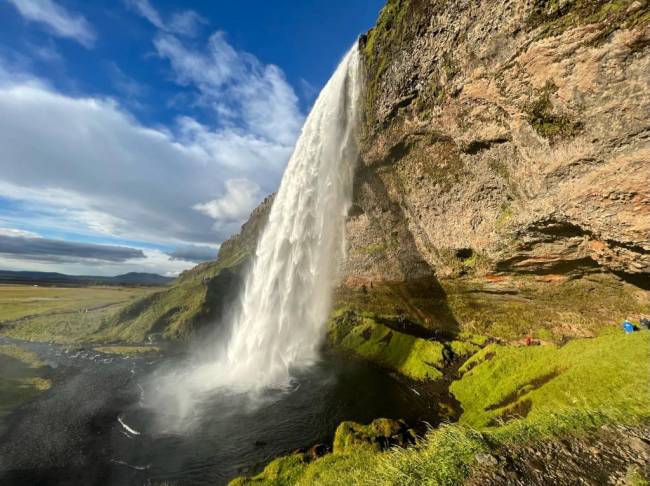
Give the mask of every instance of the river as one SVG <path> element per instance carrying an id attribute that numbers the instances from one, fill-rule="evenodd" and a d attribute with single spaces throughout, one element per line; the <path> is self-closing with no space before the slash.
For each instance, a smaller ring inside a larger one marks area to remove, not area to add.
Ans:
<path id="1" fill-rule="evenodd" d="M 195 406 L 199 422 L 186 430 L 171 430 L 164 425 L 169 420 L 144 404 L 146 384 L 159 368 L 183 359 L 183 355 L 110 356 L 95 352 L 91 348 L 70 350 L 60 345 L 11 341 L 0 338 L 0 343 L 17 344 L 34 352 L 51 367 L 52 388 L 15 410 L 8 418 L 4 435 L 0 439 L 0 484 L 23 485 L 140 485 L 144 484 L 221 485 L 238 475 L 255 473 L 276 456 L 319 443 L 331 443 L 336 426 L 345 419 L 366 423 L 377 417 L 402 418 L 411 423 L 435 419 L 435 412 L 419 392 L 368 364 L 343 356 L 326 353 L 318 363 L 294 376 L 290 389 L 266 391 L 252 403 L 249 395 L 222 392 L 204 396 Z"/>

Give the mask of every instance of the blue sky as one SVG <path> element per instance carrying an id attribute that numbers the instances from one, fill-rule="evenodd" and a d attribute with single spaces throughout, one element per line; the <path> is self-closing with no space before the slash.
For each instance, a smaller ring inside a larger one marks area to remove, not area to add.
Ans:
<path id="1" fill-rule="evenodd" d="M 113 0 L 109 1 L 54 0 L 0 0 L 0 268 L 111 275 L 128 271 L 152 271 L 172 275 L 214 255 L 220 242 L 236 231 L 251 209 L 267 194 L 276 189 L 306 114 L 337 64 L 359 34 L 372 26 L 384 1 L 344 2 L 339 0 L 265 1 L 232 2 L 226 1 Z"/>

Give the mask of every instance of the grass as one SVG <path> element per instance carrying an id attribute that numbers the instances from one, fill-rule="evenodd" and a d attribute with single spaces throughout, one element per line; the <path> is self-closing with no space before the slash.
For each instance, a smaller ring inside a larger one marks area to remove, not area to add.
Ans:
<path id="1" fill-rule="evenodd" d="M 338 345 L 342 348 L 386 368 L 397 371 L 406 376 L 415 380 L 434 380 L 442 377 L 441 368 L 445 366 L 444 345 L 438 342 L 427 340 L 398 332 L 376 322 L 370 317 L 361 317 L 360 322 L 338 336 Z"/>
<path id="2" fill-rule="evenodd" d="M 554 345 L 521 347 L 490 345 L 473 358 L 474 366 L 465 365 L 463 378 L 451 384 L 451 391 L 460 402 L 464 411 L 460 421 L 476 429 L 506 423 L 521 417 L 533 419 L 570 409 L 602 410 L 650 418 L 647 390 L 650 383 L 650 332 L 640 332 L 628 335 L 618 330 L 595 338 L 574 340 L 561 347 Z"/>
<path id="3" fill-rule="evenodd" d="M 150 293 L 152 289 L 144 288 L 110 287 L 47 287 L 27 285 L 0 285 L 0 324 L 33 317 L 58 313 L 64 314 L 80 312 L 90 312 L 96 309 L 123 303 L 134 298 Z"/>
<path id="4" fill-rule="evenodd" d="M 463 377 L 452 384 L 452 390 L 463 406 L 464 412 L 459 423 L 443 425 L 428 432 L 415 446 L 378 453 L 370 448 L 335 447 L 333 453 L 309 462 L 301 454 L 274 460 L 263 472 L 251 479 L 239 478 L 231 484 L 286 485 L 461 485 L 477 464 L 476 453 L 494 452 L 503 445 L 526 444 L 570 435 L 579 435 L 598 430 L 602 425 L 620 423 L 631 425 L 650 422 L 650 404 L 646 398 L 650 379 L 650 332 L 645 331 L 627 335 L 618 330 L 595 338 L 575 340 L 562 347 L 554 346 L 522 347 L 489 345 L 471 358 L 461 370 Z M 491 409 L 495 403 L 508 402 L 516 395 L 516 401 L 530 400 L 532 405 L 526 417 L 513 417 L 508 421 L 492 421 L 503 412 L 502 408 Z M 562 371 L 552 379 L 539 380 L 558 370 Z M 530 386 L 537 380 L 537 386 Z"/>
<path id="5" fill-rule="evenodd" d="M 146 353 L 159 352 L 162 350 L 158 347 L 154 346 L 102 346 L 100 347 L 95 347 L 95 351 L 106 354 L 131 355 L 137 355 Z"/>
<path id="6" fill-rule="evenodd" d="M 234 287 L 232 275 L 246 260 L 250 254 L 247 249 L 234 246 L 222 257 L 217 261 L 204 263 L 186 272 L 169 288 L 144 297 L 125 307 L 114 315 L 104 326 L 100 334 L 106 342 L 142 343 L 149 339 L 156 340 L 186 340 L 203 324 L 217 320 L 221 309 L 225 306 Z"/>
<path id="7" fill-rule="evenodd" d="M 45 366 L 45 363 L 42 362 L 35 353 L 14 345 L 0 345 L 0 354 L 4 355 L 19 361 L 23 363 L 30 368 L 39 368 Z"/>
<path id="8" fill-rule="evenodd" d="M 76 343 L 97 339 L 94 335 L 117 309 L 140 297 L 151 294 L 153 290 L 149 288 L 111 287 L 37 287 L 25 285 L 0 285 L 0 334 L 14 338 L 32 341 L 50 341 L 62 343 Z"/>

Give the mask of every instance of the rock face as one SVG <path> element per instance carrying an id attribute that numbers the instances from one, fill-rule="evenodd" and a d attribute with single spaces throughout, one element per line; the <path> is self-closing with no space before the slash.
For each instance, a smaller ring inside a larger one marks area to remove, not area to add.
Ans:
<path id="1" fill-rule="evenodd" d="M 646 427 L 638 429 L 620 426 L 609 426 L 583 437 L 567 437 L 562 440 L 540 441 L 533 447 L 520 445 L 509 448 L 505 447 L 498 451 L 501 458 L 506 459 L 499 461 L 490 454 L 491 460 L 485 461 L 478 460 L 479 465 L 465 483 L 469 486 L 499 485 L 506 484 L 517 486 L 593 484 L 616 484 L 625 485 L 644 484 L 648 475 L 648 461 L 650 461 L 650 430 Z"/>
<path id="2" fill-rule="evenodd" d="M 650 13 L 647 1 L 513 0 L 501 2 L 479 1 L 388 0 L 376 27 L 360 40 L 367 70 L 366 124 L 360 163 L 355 182 L 354 203 L 347 223 L 348 251 L 338 303 L 359 305 L 359 288 L 371 305 L 378 288 L 408 286 L 419 281 L 435 282 L 430 296 L 465 329 L 474 309 L 481 332 L 494 325 L 504 311 L 522 327 L 512 334 L 525 334 L 545 314 L 568 334 L 580 333 L 580 324 L 594 325 L 649 312 L 650 266 Z M 435 325 L 436 316 L 421 309 L 422 294 L 414 306 L 408 288 L 391 292 L 400 301 L 394 314 L 405 314 L 427 326 Z M 586 307 L 578 320 L 574 300 L 565 290 L 605 302 L 596 316 Z M 530 303 L 531 316 L 509 313 L 516 303 Z"/>
<path id="3" fill-rule="evenodd" d="M 347 273 L 356 280 L 404 280 L 435 273 L 442 276 L 457 273 L 449 258 L 464 252 L 483 256 L 493 271 L 551 273 L 569 268 L 602 268 L 645 279 L 650 277 L 650 34 L 647 2 L 634 1 L 604 2 L 519 0 L 500 2 L 391 0 L 383 11 L 377 27 L 362 41 L 368 69 L 367 134 L 356 185 L 355 212 L 348 222 L 350 245 Z"/>

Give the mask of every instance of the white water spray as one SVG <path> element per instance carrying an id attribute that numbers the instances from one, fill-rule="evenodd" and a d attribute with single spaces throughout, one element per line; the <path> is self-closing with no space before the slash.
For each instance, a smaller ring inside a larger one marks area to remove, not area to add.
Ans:
<path id="1" fill-rule="evenodd" d="M 358 50 L 356 45 L 346 56 L 322 91 L 305 123 L 273 204 L 267 225 L 259 241 L 253 266 L 247 277 L 241 300 L 241 307 L 234 320 L 231 337 L 219 372 L 231 383 L 267 386 L 280 384 L 288 380 L 290 367 L 304 365 L 314 360 L 324 332 L 324 325 L 329 311 L 331 291 L 335 281 L 338 263 L 344 251 L 344 223 L 351 201 L 353 173 L 358 155 L 357 135 L 359 104 L 362 85 Z"/>
<path id="2" fill-rule="evenodd" d="M 248 274 L 238 307 L 231 322 L 230 334 L 225 348 L 221 347 L 211 361 L 167 378 L 164 402 L 173 397 L 184 410 L 192 409 L 192 398 L 221 387 L 244 389 L 285 386 L 290 382 L 290 369 L 307 365 L 314 361 L 324 333 L 324 324 L 328 316 L 331 294 L 337 275 L 337 268 L 345 249 L 345 219 L 351 203 L 353 173 L 358 156 L 357 131 L 359 124 L 359 106 L 363 85 L 358 49 L 356 45 L 345 57 L 320 94 L 304 125 L 274 201 L 267 224 L 260 238 L 252 266 Z"/>

